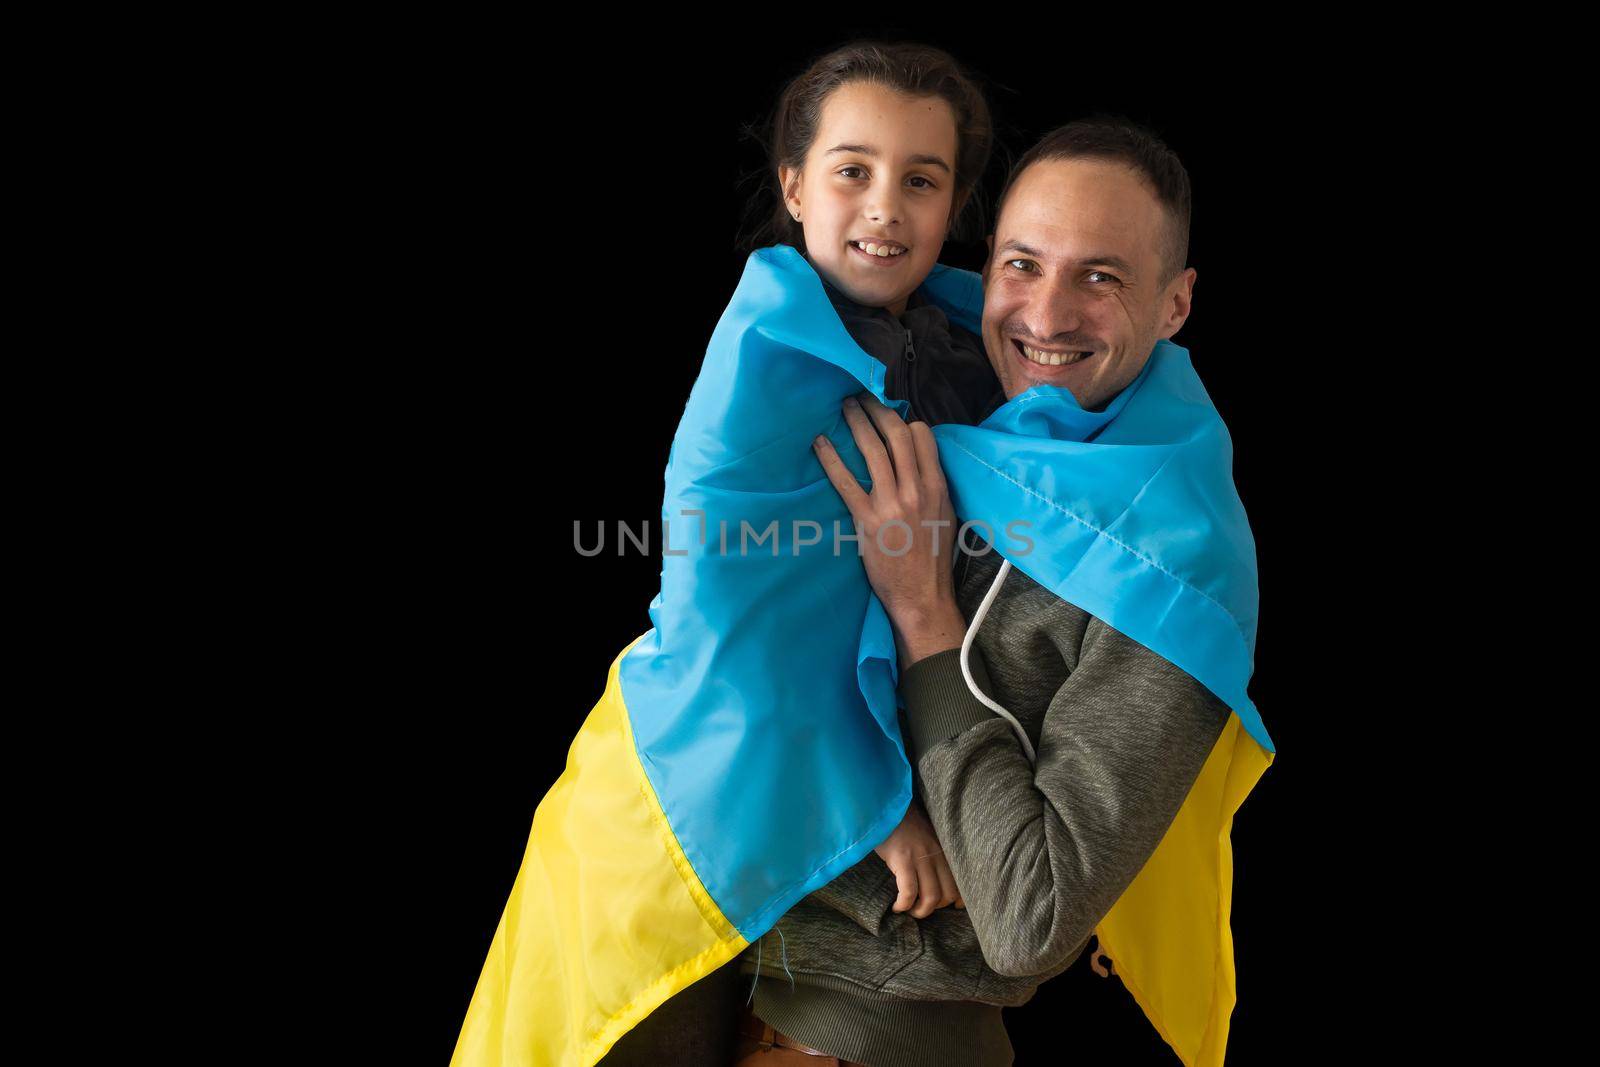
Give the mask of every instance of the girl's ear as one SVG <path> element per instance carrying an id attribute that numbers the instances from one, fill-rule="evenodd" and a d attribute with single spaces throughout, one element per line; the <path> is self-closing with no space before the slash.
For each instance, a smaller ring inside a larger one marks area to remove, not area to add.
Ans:
<path id="1" fill-rule="evenodd" d="M 801 211 L 800 184 L 801 172 L 796 168 L 780 165 L 778 174 L 784 202 L 792 216 L 798 216 Z"/>

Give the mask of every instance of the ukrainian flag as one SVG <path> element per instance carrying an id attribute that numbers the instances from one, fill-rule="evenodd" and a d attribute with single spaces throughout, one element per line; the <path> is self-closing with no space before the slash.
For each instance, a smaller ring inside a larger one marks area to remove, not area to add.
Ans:
<path id="1" fill-rule="evenodd" d="M 592 1065 L 659 1004 L 736 956 L 801 898 L 859 861 L 898 825 L 911 799 L 911 773 L 897 725 L 895 648 L 887 619 L 855 554 L 850 516 L 809 447 L 822 431 L 863 484 L 871 482 L 839 404 L 864 387 L 904 416 L 907 405 L 884 396 L 884 367 L 850 339 L 808 262 L 788 245 L 755 251 L 710 343 L 675 436 L 665 477 L 663 577 L 647 631 L 613 660 L 603 693 L 573 742 L 565 771 L 537 808 L 526 852 L 458 1038 L 452 1066 Z M 1188 1067 L 1222 1063 L 1235 989 L 1230 924 L 1232 817 L 1275 753 L 1246 688 L 1253 666 L 1257 595 L 1254 543 L 1231 477 L 1231 440 L 1182 348 L 1161 341 L 1140 376 L 1102 413 L 1083 412 L 1066 390 L 1040 385 L 1010 400 L 979 425 L 934 428 L 956 514 L 988 525 L 997 549 L 1028 576 L 1188 671 L 1234 710 L 1170 831 L 1096 931 L 1126 987 Z M 940 266 L 922 288 L 958 324 L 977 330 L 983 297 L 978 276 Z M 1032 547 L 1024 552 L 1003 533 L 1020 520 Z"/>

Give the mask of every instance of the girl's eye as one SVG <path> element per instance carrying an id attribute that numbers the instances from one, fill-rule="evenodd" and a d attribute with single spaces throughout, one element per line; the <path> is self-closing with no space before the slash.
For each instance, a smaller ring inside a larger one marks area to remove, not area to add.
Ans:
<path id="1" fill-rule="evenodd" d="M 864 169 L 857 165 L 850 165 L 840 170 L 839 174 L 845 177 L 864 176 Z M 857 172 L 853 175 L 851 172 Z"/>
<path id="2" fill-rule="evenodd" d="M 926 188 L 930 189 L 935 187 L 933 182 L 923 176 L 912 176 L 908 181 L 915 182 L 919 182 L 923 183 L 914 187 L 918 188 Z"/>

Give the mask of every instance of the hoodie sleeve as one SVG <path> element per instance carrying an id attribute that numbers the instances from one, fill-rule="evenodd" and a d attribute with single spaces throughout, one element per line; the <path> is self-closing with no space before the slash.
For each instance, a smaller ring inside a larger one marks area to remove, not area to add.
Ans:
<path id="1" fill-rule="evenodd" d="M 1031 766 L 1011 726 L 974 698 L 961 675 L 958 648 L 919 660 L 904 672 L 902 683 L 910 729 L 909 750 L 921 773 L 925 807 L 940 839 L 988 966 L 1004 976 L 1058 973 L 1077 953 L 1153 852 L 1181 806 L 1228 718 L 1229 708 L 1183 670 L 1091 616 L 1083 636 L 1078 664 L 1050 700 L 1037 744 L 1037 764 Z M 992 695 L 987 671 L 972 657 L 975 682 Z"/>

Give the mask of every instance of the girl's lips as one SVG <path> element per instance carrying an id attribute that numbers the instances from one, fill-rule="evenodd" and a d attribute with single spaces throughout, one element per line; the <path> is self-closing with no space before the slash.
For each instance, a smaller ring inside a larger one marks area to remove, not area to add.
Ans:
<path id="1" fill-rule="evenodd" d="M 855 258 L 867 261 L 876 266 L 887 267 L 894 265 L 909 258 L 909 252 L 896 255 L 883 257 L 867 253 L 853 244 L 847 242 L 847 246 Z"/>

